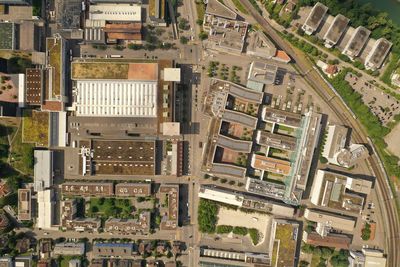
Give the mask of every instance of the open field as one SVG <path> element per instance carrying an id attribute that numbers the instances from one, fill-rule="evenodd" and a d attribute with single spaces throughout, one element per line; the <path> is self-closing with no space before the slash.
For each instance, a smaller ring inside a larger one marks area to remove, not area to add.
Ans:
<path id="1" fill-rule="evenodd" d="M 44 147 L 48 145 L 49 141 L 49 112 L 42 112 L 25 110 L 23 114 L 22 129 L 22 142 L 27 143 L 34 143 L 38 146 Z"/>

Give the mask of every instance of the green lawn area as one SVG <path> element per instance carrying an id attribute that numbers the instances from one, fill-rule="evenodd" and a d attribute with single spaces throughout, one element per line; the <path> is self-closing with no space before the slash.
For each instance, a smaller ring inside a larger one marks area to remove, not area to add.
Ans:
<path id="1" fill-rule="evenodd" d="M 35 146 L 40 146 L 44 147 L 48 146 L 49 140 L 49 112 L 41 112 L 33 110 L 24 110 L 23 114 L 22 129 L 22 142 L 27 143 L 33 143 L 37 145 Z"/>
<path id="2" fill-rule="evenodd" d="M 47 39 L 47 48 L 49 49 L 50 57 L 50 64 L 53 68 L 52 75 L 53 73 L 52 90 L 52 97 L 56 97 L 56 96 L 60 95 L 61 77 L 60 79 L 61 73 L 61 57 L 62 43 L 61 41 L 55 42 L 56 38 L 49 38 L 51 39 Z"/>
<path id="3" fill-rule="evenodd" d="M 240 1 L 241 0 L 232 0 L 232 1 L 237 9 L 242 13 L 247 15 L 248 14 L 249 14 L 247 10 L 242 4 Z"/>
<path id="4" fill-rule="evenodd" d="M 131 205 L 130 199 L 101 198 L 90 198 L 90 206 L 88 212 L 87 212 L 89 217 L 100 217 L 107 218 L 111 217 L 120 218 L 134 218 L 133 214 L 135 207 Z"/>
<path id="5" fill-rule="evenodd" d="M 22 143 L 22 127 L 19 127 L 19 130 L 16 132 L 11 145 L 11 166 L 22 172 L 27 175 L 33 175 L 33 156 L 34 144 L 30 143 Z M 16 129 L 14 127 L 13 131 Z"/>

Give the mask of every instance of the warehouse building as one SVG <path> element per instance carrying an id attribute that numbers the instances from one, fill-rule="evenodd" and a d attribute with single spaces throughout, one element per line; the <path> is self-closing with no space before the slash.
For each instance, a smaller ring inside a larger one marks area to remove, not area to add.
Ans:
<path id="1" fill-rule="evenodd" d="M 100 65 L 96 63 L 88 63 L 74 62 L 72 65 L 72 78 L 75 82 L 74 88 L 75 92 L 75 96 L 73 104 L 77 116 L 104 117 L 133 117 L 152 118 L 157 117 L 157 101 L 158 75 L 158 63 L 124 63 L 105 62 Z"/>

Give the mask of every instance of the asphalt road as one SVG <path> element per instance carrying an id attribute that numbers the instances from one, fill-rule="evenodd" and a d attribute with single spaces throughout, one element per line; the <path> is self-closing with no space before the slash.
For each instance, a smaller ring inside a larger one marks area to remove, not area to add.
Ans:
<path id="1" fill-rule="evenodd" d="M 354 130 L 352 134 L 355 142 L 364 143 L 368 143 L 367 134 L 362 125 L 351 115 L 346 107 L 341 100 L 337 97 L 313 67 L 310 61 L 306 58 L 302 52 L 294 50 L 291 45 L 278 35 L 265 18 L 259 14 L 248 0 L 240 0 L 257 22 L 281 49 L 285 50 L 288 55 L 294 60 L 297 67 L 304 78 L 309 84 L 324 100 L 331 108 L 341 120 Z M 387 240 L 386 249 L 388 265 L 395 267 L 400 261 L 400 257 L 399 250 L 400 246 L 399 237 L 399 222 L 396 207 L 394 201 L 391 197 L 390 189 L 387 185 L 386 176 L 380 166 L 376 155 L 372 155 L 368 160 L 369 164 L 376 176 L 377 180 L 377 191 L 381 198 L 380 204 L 382 207 L 382 213 L 385 218 L 386 240 Z"/>

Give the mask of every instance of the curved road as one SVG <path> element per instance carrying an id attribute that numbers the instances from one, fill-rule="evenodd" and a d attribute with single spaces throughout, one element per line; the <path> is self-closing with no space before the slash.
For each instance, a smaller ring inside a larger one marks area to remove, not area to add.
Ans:
<path id="1" fill-rule="evenodd" d="M 368 135 L 363 127 L 349 112 L 347 108 L 339 98 L 333 92 L 313 67 L 310 61 L 305 57 L 303 53 L 295 49 L 275 31 L 265 18 L 259 14 L 248 0 L 240 0 L 253 17 L 262 28 L 280 48 L 286 51 L 290 57 L 294 60 L 297 67 L 304 78 L 313 89 L 317 92 L 336 114 L 343 123 L 347 122 L 347 125 L 353 129 L 352 136 L 357 143 L 368 143 Z M 396 207 L 386 180 L 386 175 L 380 167 L 377 155 L 372 155 L 367 161 L 375 174 L 377 182 L 376 187 L 379 196 L 384 218 L 386 238 L 386 249 L 388 266 L 396 267 L 400 261 L 399 222 Z"/>

